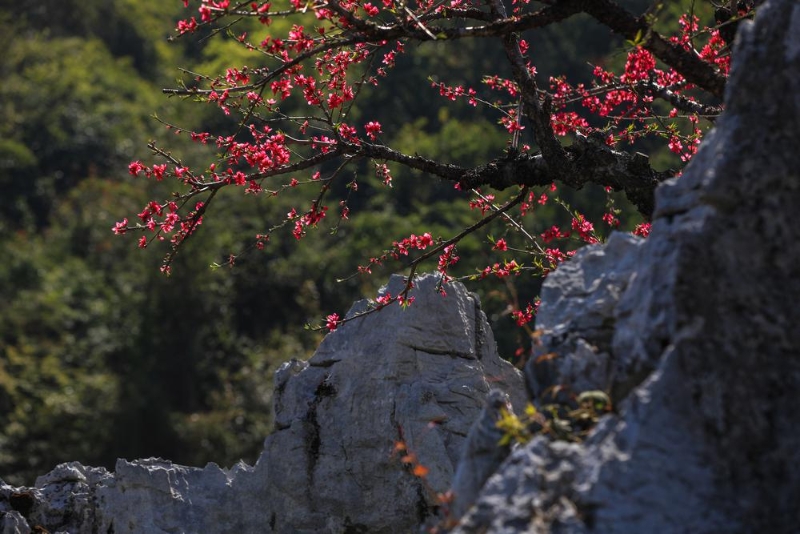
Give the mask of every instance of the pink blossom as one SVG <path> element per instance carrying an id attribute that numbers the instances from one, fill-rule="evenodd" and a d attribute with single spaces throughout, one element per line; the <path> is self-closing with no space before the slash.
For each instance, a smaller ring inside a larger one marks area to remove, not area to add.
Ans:
<path id="1" fill-rule="evenodd" d="M 365 129 L 367 133 L 371 140 L 376 140 L 377 134 L 382 133 L 381 124 L 377 122 L 371 121 L 365 125 Z"/>
<path id="2" fill-rule="evenodd" d="M 633 234 L 639 236 L 644 237 L 648 237 L 650 233 L 651 229 L 651 223 L 645 222 L 640 224 L 634 229 Z"/>
<path id="3" fill-rule="evenodd" d="M 128 169 L 130 174 L 137 177 L 139 173 L 146 170 L 146 167 L 142 163 L 138 161 L 134 161 L 129 164 Z"/>
<path id="4" fill-rule="evenodd" d="M 339 316 L 336 312 L 327 316 L 326 321 L 326 326 L 331 332 L 337 329 L 341 321 Z"/>
<path id="5" fill-rule="evenodd" d="M 549 243 L 555 239 L 566 238 L 570 236 L 570 232 L 562 232 L 558 226 L 554 225 L 551 228 L 542 233 L 541 236 L 545 243 Z"/>
<path id="6" fill-rule="evenodd" d="M 126 233 L 128 224 L 128 219 L 124 218 L 123 220 L 118 222 L 112 227 L 112 231 L 117 235 L 121 235 Z"/>

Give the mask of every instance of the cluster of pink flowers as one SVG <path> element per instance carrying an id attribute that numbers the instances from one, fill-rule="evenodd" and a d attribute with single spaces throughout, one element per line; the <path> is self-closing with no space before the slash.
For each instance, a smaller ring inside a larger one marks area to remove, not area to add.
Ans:
<path id="1" fill-rule="evenodd" d="M 365 125 L 365 130 L 369 138 L 374 141 L 377 139 L 378 134 L 382 133 L 381 125 L 379 122 L 371 121 Z"/>
<path id="2" fill-rule="evenodd" d="M 582 215 L 580 214 L 573 218 L 571 224 L 572 228 L 586 243 L 591 244 L 598 243 L 599 239 L 594 235 L 594 225 L 590 222 Z"/>
<path id="3" fill-rule="evenodd" d="M 526 128 L 520 124 L 519 118 L 515 109 L 510 109 L 507 114 L 500 118 L 500 122 L 505 128 L 509 134 L 514 134 L 514 132 L 522 131 Z"/>
<path id="4" fill-rule="evenodd" d="M 483 82 L 486 86 L 493 90 L 504 91 L 511 97 L 514 98 L 518 97 L 519 93 L 519 87 L 514 81 L 500 77 L 496 75 L 484 77 Z"/>
<path id="5" fill-rule="evenodd" d="M 480 210 L 481 214 L 484 215 L 488 211 L 492 209 L 492 203 L 496 196 L 489 194 L 469 201 L 469 205 L 470 209 L 476 209 Z"/>
<path id="6" fill-rule="evenodd" d="M 518 326 L 523 326 L 528 323 L 531 322 L 538 311 L 540 300 L 537 298 L 533 304 L 528 303 L 524 310 L 516 310 L 512 312 L 512 316 L 515 320 Z"/>
<path id="7" fill-rule="evenodd" d="M 112 230 L 117 235 L 125 234 L 130 229 L 146 229 L 153 233 L 157 240 L 164 241 L 168 235 L 172 234 L 170 241 L 173 245 L 177 245 L 194 232 L 202 223 L 202 217 L 201 213 L 204 207 L 204 202 L 196 202 L 195 210 L 191 211 L 183 218 L 179 217 L 177 204 L 173 200 L 162 205 L 152 200 L 138 215 L 142 223 L 135 226 L 130 226 L 127 217 L 113 225 Z M 138 241 L 139 248 L 147 247 L 148 239 L 142 235 Z M 156 217 L 162 217 L 161 221 Z"/>
<path id="8" fill-rule="evenodd" d="M 442 96 L 452 101 L 455 101 L 459 98 L 466 98 L 470 106 L 477 106 L 477 98 L 476 100 L 477 92 L 472 88 L 465 88 L 461 85 L 453 87 L 447 85 L 441 82 L 437 83 L 432 81 L 432 88 L 438 88 L 440 96 Z"/>
<path id="9" fill-rule="evenodd" d="M 485 267 L 481 272 L 481 278 L 485 278 L 491 275 L 493 275 L 499 278 L 504 278 L 513 274 L 517 276 L 522 273 L 522 266 L 518 264 L 515 260 L 511 260 L 501 263 L 496 263 L 490 266 Z"/>
<path id="10" fill-rule="evenodd" d="M 145 175 L 147 178 L 153 177 L 158 181 L 162 181 L 167 171 L 167 164 L 155 164 L 151 167 L 147 167 L 138 161 L 131 162 L 128 167 L 130 175 L 137 176 L 141 173 Z M 178 171 L 176 168 L 176 174 Z"/>
<path id="11" fill-rule="evenodd" d="M 443 249 L 443 253 L 439 257 L 437 268 L 439 272 L 445 275 L 447 274 L 447 269 L 451 266 L 456 264 L 460 260 L 459 256 L 455 255 L 455 246 L 456 245 L 452 244 L 447 246 Z"/>
<path id="12" fill-rule="evenodd" d="M 545 243 L 549 243 L 556 239 L 566 238 L 570 237 L 571 233 L 569 232 L 562 232 L 558 226 L 554 225 L 540 235 Z"/>
<path id="13" fill-rule="evenodd" d="M 613 213 L 607 212 L 602 216 L 602 220 L 608 225 L 612 227 L 617 227 L 620 225 L 620 221 Z"/>
<path id="14" fill-rule="evenodd" d="M 425 233 L 419 236 L 412 234 L 408 237 L 401 240 L 393 242 L 393 247 L 392 256 L 396 259 L 398 259 L 400 255 L 407 256 L 409 255 L 409 250 L 415 249 L 420 250 L 424 250 L 429 246 L 433 245 L 434 241 L 430 233 Z"/>
<path id="15" fill-rule="evenodd" d="M 503 251 L 507 251 L 508 247 L 507 243 L 505 239 L 501 238 L 496 241 L 493 247 L 494 250 Z"/>
<path id="16" fill-rule="evenodd" d="M 326 319 L 326 328 L 331 332 L 337 329 L 341 322 L 340 316 L 336 313 L 331 313 L 333 314 L 328 315 Z"/>
<path id="17" fill-rule="evenodd" d="M 392 187 L 392 178 L 390 170 L 386 164 L 376 164 L 376 176 L 388 187 Z"/>
<path id="18" fill-rule="evenodd" d="M 645 237 L 649 236 L 651 228 L 651 223 L 647 222 L 638 225 L 635 229 L 633 233 L 638 236 Z"/>
<path id="19" fill-rule="evenodd" d="M 292 231 L 293 236 L 298 240 L 302 239 L 306 234 L 305 230 L 309 227 L 315 227 L 321 220 L 325 218 L 328 207 L 319 205 L 315 200 L 311 205 L 310 209 L 303 216 L 298 216 L 296 210 L 292 209 L 287 215 L 287 219 L 294 221 L 294 227 Z"/>
<path id="20" fill-rule="evenodd" d="M 590 126 L 587 120 L 580 116 L 575 112 L 565 112 L 557 112 L 552 115 L 551 122 L 555 135 L 564 136 L 569 133 L 580 132 L 587 132 L 591 130 Z"/>
<path id="21" fill-rule="evenodd" d="M 556 106 L 563 108 L 553 114 L 553 126 L 555 133 L 561 136 L 577 132 L 587 134 L 594 128 L 574 111 L 564 109 L 574 102 L 580 102 L 581 106 L 595 116 L 611 118 L 609 125 L 619 128 L 616 132 L 607 134 L 607 143 L 612 145 L 620 141 L 634 144 L 639 138 L 650 135 L 661 137 L 667 140 L 670 150 L 681 156 L 682 161 L 688 161 L 695 152 L 702 133 L 696 126 L 697 116 L 674 109 L 668 114 L 672 119 L 685 115 L 694 124 L 690 135 L 679 135 L 673 122 L 662 128 L 658 123 L 647 122 L 657 114 L 653 107 L 654 97 L 649 91 L 668 90 L 694 103 L 695 99 L 691 92 L 692 87 L 676 70 L 659 68 L 656 58 L 648 49 L 637 46 L 628 53 L 623 72 L 619 76 L 596 65 L 593 72 L 595 79 L 590 88 L 583 84 L 573 86 L 567 82 L 565 77 L 554 77 L 550 80 Z M 707 43 L 700 50 L 699 57 L 717 68 L 721 74 L 727 75 L 730 67 L 730 54 L 717 29 L 704 28 L 703 32 L 709 36 Z M 692 51 L 692 41 L 699 33 L 699 22 L 696 17 L 690 22 L 688 16 L 684 15 L 679 19 L 680 33 L 669 38 L 671 42 Z"/>

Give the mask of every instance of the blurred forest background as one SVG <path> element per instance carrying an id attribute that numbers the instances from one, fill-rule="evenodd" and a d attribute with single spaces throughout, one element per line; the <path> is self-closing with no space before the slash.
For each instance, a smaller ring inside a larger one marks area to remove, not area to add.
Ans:
<path id="1" fill-rule="evenodd" d="M 366 190 L 352 206 L 351 220 L 334 235 L 319 230 L 298 244 L 290 235 L 274 237 L 265 251 L 243 256 L 234 269 L 210 269 L 209 264 L 248 246 L 256 233 L 281 220 L 293 197 L 245 199 L 239 190 L 219 199 L 203 227 L 179 255 L 169 279 L 159 272 L 161 252 L 137 249 L 134 237 L 115 237 L 110 230 L 115 221 L 137 214 L 149 199 L 166 197 L 168 186 L 130 177 L 126 167 L 131 160 L 156 161 L 145 146 L 150 139 L 164 140 L 185 159 L 209 157 L 209 152 L 166 130 L 153 116 L 200 131 L 234 131 L 235 117 L 225 117 L 218 108 L 162 95 L 161 87 L 176 87 L 182 68 L 212 75 L 253 60 L 240 46 L 224 36 L 199 42 L 195 35 L 169 42 L 177 19 L 187 17 L 181 1 L 101 0 L 0 1 L 0 374 L 0 478 L 11 484 L 28 484 L 64 460 L 111 467 L 117 457 L 161 456 L 183 464 L 254 462 L 270 429 L 272 373 L 284 360 L 309 357 L 323 334 L 304 330 L 303 325 L 335 310 L 343 314 L 354 300 L 372 295 L 402 264 L 344 283 L 335 282 L 397 239 L 425 231 L 447 237 L 476 218 L 452 187 L 411 171 L 396 169 L 393 190 L 378 186 L 366 173 L 360 184 Z M 446 45 L 428 44 L 401 57 L 387 81 L 370 93 L 359 113 L 384 125 L 384 140 L 402 149 L 471 166 L 501 155 L 508 139 L 495 113 L 442 99 L 427 79 L 431 74 L 445 83 L 478 86 L 483 73 L 495 73 L 503 54 L 483 40 Z M 592 64 L 622 65 L 625 45 L 588 18 L 578 18 L 526 37 L 542 79 L 563 73 L 573 81 L 588 81 Z M 508 299 L 531 300 L 541 280 L 522 276 L 511 283 L 496 280 L 473 284 L 494 326 L 502 356 L 510 358 L 529 341 L 508 315 Z M 477 237 L 460 245 L 462 275 L 498 260 Z M 567 199 L 596 221 L 604 211 L 605 192 L 591 188 Z M 529 231 L 538 233 L 569 216 L 550 206 L 539 211 Z M 670 166 L 668 151 L 653 156 L 657 167 Z M 683 9 L 677 1 L 664 23 Z M 623 2 L 633 10 L 649 2 Z M 272 31 L 285 33 L 281 20 Z"/>

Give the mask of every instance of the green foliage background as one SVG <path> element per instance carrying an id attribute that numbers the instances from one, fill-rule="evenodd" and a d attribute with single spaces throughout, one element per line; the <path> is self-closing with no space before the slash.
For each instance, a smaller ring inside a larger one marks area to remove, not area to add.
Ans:
<path id="1" fill-rule="evenodd" d="M 294 199 L 291 193 L 276 199 L 244 199 L 239 191 L 223 194 L 201 232 L 180 252 L 171 278 L 159 274 L 159 251 L 137 249 L 133 239 L 117 238 L 109 231 L 115 221 L 138 212 L 149 199 L 163 197 L 168 190 L 128 176 L 127 163 L 134 159 L 151 160 L 145 143 L 170 136 L 169 146 L 187 158 L 208 157 L 200 148 L 164 130 L 151 115 L 200 130 L 233 128 L 234 122 L 211 107 L 161 96 L 160 88 L 175 86 L 179 66 L 213 74 L 235 64 L 244 51 L 229 40 L 166 42 L 178 17 L 183 16 L 182 3 L 127 0 L 54 0 L 27 2 L 0 1 L 0 241 L 0 472 L 3 481 L 26 485 L 59 463 L 70 460 L 111 467 L 117 457 L 163 456 L 183 464 L 254 462 L 271 425 L 271 374 L 282 361 L 309 356 L 322 336 L 302 329 L 304 324 L 332 311 L 344 312 L 353 300 L 373 294 L 399 264 L 368 277 L 335 282 L 397 238 L 426 231 L 447 237 L 476 219 L 450 186 L 408 170 L 395 169 L 394 189 L 383 188 L 364 167 L 351 220 L 334 235 L 316 231 L 298 245 L 291 236 L 275 236 L 263 253 L 244 255 L 234 269 L 209 269 L 210 263 L 248 246 L 252 236 L 280 220 Z M 480 41 L 447 46 L 426 45 L 400 58 L 391 79 L 367 95 L 370 106 L 358 112 L 384 124 L 384 139 L 398 148 L 472 166 L 502 154 L 507 139 L 492 112 L 449 103 L 428 87 L 430 74 L 449 84 L 478 84 L 481 74 L 495 71 L 499 54 Z M 590 20 L 578 18 L 531 39 L 540 72 L 587 79 L 586 60 L 619 62 L 619 42 Z M 513 288 L 495 281 L 476 286 L 498 333 L 501 353 L 509 357 L 525 339 L 513 326 L 506 310 L 510 291 L 519 293 L 523 303 L 536 295 L 539 279 L 519 279 Z M 499 260 L 489 254 L 490 244 L 475 237 L 458 248 L 468 260 L 461 273 Z M 591 190 L 568 199 L 596 219 L 603 212 L 604 192 Z M 565 216 L 550 206 L 539 211 L 530 230 L 538 233 Z"/>

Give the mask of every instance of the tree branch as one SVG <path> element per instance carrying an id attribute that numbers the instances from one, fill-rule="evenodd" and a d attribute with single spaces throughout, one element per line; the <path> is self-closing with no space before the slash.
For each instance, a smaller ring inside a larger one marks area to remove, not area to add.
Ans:
<path id="1" fill-rule="evenodd" d="M 681 111 L 688 113 L 695 113 L 711 120 L 722 112 L 721 106 L 712 106 L 699 103 L 675 92 L 668 87 L 663 87 L 653 82 L 641 82 L 635 85 L 636 91 L 659 98 L 668 102 Z"/>
<path id="2" fill-rule="evenodd" d="M 459 183 L 464 190 L 485 186 L 500 190 L 513 186 L 546 186 L 558 180 L 575 189 L 580 189 L 588 182 L 623 192 L 643 216 L 651 218 L 654 207 L 654 190 L 659 183 L 675 175 L 674 171 L 659 172 L 651 169 L 647 156 L 640 153 L 632 155 L 611 149 L 600 139 L 578 136 L 572 145 L 563 148 L 571 170 L 567 173 L 553 171 L 542 155 L 517 154 L 496 159 L 489 163 L 475 168 L 464 174 Z"/>
<path id="3" fill-rule="evenodd" d="M 381 145 L 364 144 L 345 148 L 344 152 L 352 157 L 365 157 L 396 162 L 406 166 L 459 184 L 463 191 L 487 186 L 500 191 L 513 186 L 545 186 L 557 181 L 575 189 L 580 189 L 588 183 L 609 187 L 616 191 L 624 191 L 627 197 L 644 217 L 650 218 L 654 208 L 654 191 L 658 184 L 676 174 L 674 170 L 659 172 L 651 168 L 647 156 L 640 153 L 630 154 L 614 150 L 607 146 L 601 136 L 586 137 L 578 135 L 572 145 L 563 147 L 564 168 L 554 171 L 542 154 L 512 153 L 472 169 L 439 162 L 418 155 L 410 156 Z"/>
<path id="4" fill-rule="evenodd" d="M 534 138 L 550 168 L 557 172 L 566 172 L 568 167 L 564 149 L 554 133 L 551 125 L 550 102 L 547 98 L 544 102 L 539 102 L 539 91 L 535 80 L 529 72 L 519 48 L 518 38 L 513 34 L 505 37 L 503 42 L 507 57 L 511 65 L 513 76 L 521 90 L 524 104 L 524 113 L 531 121 Z"/>
<path id="5" fill-rule="evenodd" d="M 419 170 L 451 181 L 458 182 L 468 169 L 452 164 L 441 163 L 418 155 L 411 156 L 382 145 L 378 145 L 363 143 L 359 146 L 353 145 L 347 148 L 347 153 L 353 156 L 361 156 L 373 159 L 392 161 L 413 169 Z"/>

